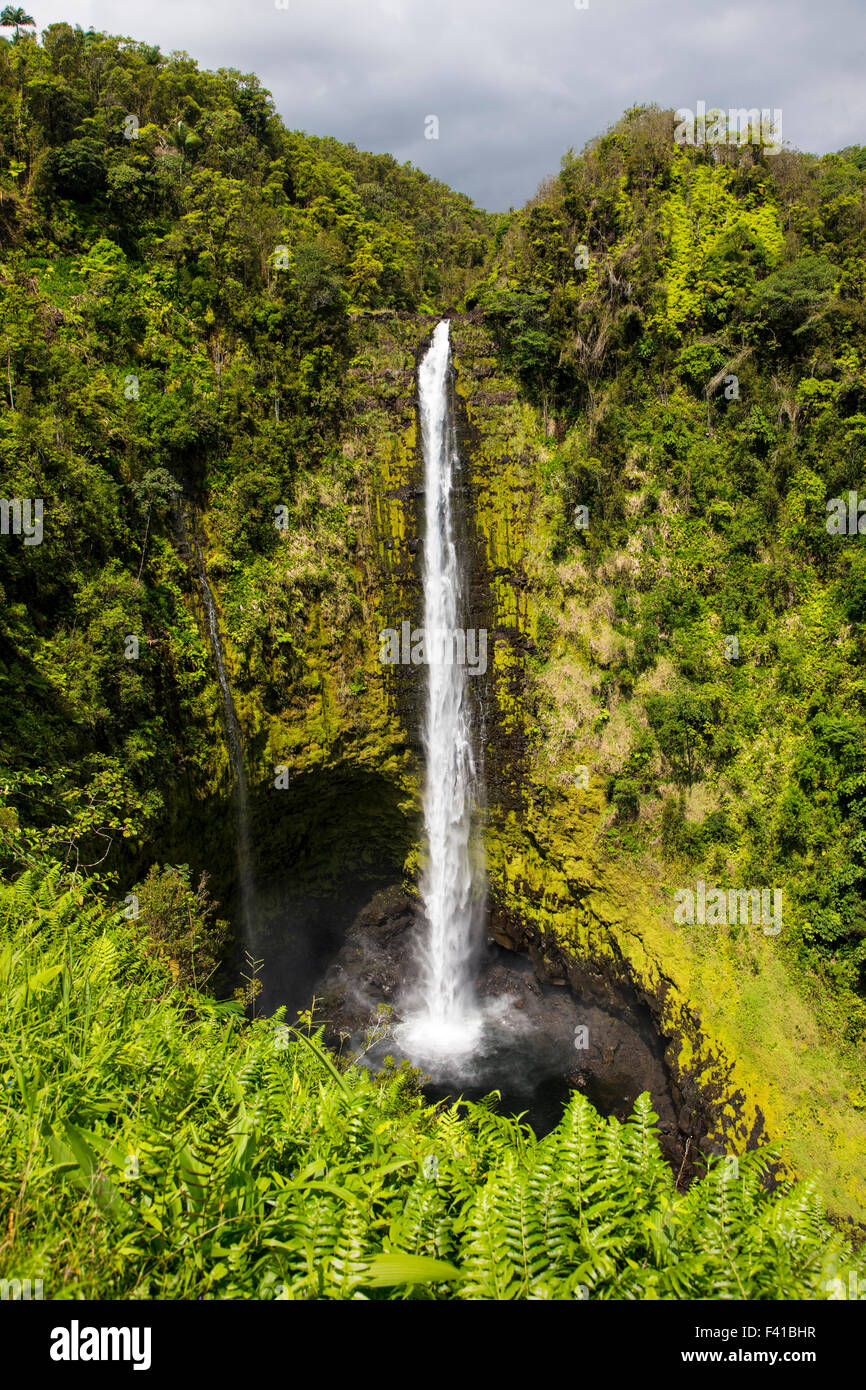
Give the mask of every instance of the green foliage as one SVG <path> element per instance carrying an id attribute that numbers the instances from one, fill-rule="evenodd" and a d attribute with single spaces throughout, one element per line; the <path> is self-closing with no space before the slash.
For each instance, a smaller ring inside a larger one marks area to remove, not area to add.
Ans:
<path id="1" fill-rule="evenodd" d="M 519 293 L 507 290 L 500 290 L 482 297 L 485 315 L 491 325 L 507 364 L 523 383 L 530 399 L 538 403 L 547 399 L 556 378 L 556 344 L 550 333 L 548 325 L 549 298 L 541 293 Z"/>
<path id="2" fill-rule="evenodd" d="M 669 695 L 652 696 L 647 701 L 647 713 L 662 752 L 668 762 L 677 781 L 686 781 L 690 788 L 699 770 L 698 755 L 700 749 L 706 745 L 707 717 L 705 707 L 692 691 L 685 689 Z"/>
<path id="3" fill-rule="evenodd" d="M 340 447 L 355 413 L 349 366 L 369 315 L 448 307 L 462 297 L 483 261 L 489 221 L 468 199 L 396 160 L 285 129 L 257 78 L 229 69 L 204 72 L 186 55 L 60 23 L 0 45 L 0 309 L 5 407 L 0 414 L 5 496 L 44 499 L 43 543 L 0 546 L 0 680 L 2 764 L 19 779 L 9 791 L 8 848 L 19 865 L 36 853 L 137 878 L 154 858 L 176 853 L 166 829 L 184 806 L 227 788 L 228 766 L 213 732 L 220 701 L 206 632 L 196 619 L 197 590 L 179 536 L 181 519 L 200 542 L 241 669 L 232 678 L 275 713 L 296 699 L 300 682 L 321 663 L 320 633 L 342 632 L 359 607 L 351 514 L 358 501 L 358 472 Z M 337 638 L 326 662 L 347 686 L 358 668 L 357 643 Z M 20 778 L 46 771 L 38 796 Z M 25 26 L 28 17 L 6 10 L 9 25 Z M 289 514 L 282 531 L 273 525 L 277 506 Z"/>
<path id="4" fill-rule="evenodd" d="M 725 323 L 753 289 L 756 278 L 783 259 L 784 239 L 777 211 L 765 193 L 762 201 L 754 190 L 749 206 L 735 195 L 733 170 L 723 165 L 694 164 L 682 158 L 674 164 L 671 192 L 661 208 L 661 226 L 668 248 L 665 276 L 666 297 L 664 323 L 675 328 L 687 322 Z"/>
<path id="5" fill-rule="evenodd" d="M 71 198 L 79 202 L 88 202 L 103 191 L 106 185 L 107 171 L 100 142 L 92 138 L 86 137 L 81 139 L 71 140 L 52 152 L 49 168 L 54 185 L 59 196 Z"/>
<path id="6" fill-rule="evenodd" d="M 561 172 L 508 224 L 474 293 L 492 332 L 530 399 L 542 407 L 537 446 L 549 456 L 539 485 L 548 497 L 544 555 L 533 555 L 546 654 L 557 657 L 555 710 L 550 713 L 551 750 L 572 739 L 576 720 L 588 740 L 587 759 L 602 769 L 613 814 L 612 836 L 624 852 L 688 864 L 721 883 L 772 883 L 785 890 L 788 918 L 777 948 L 810 999 L 818 988 L 831 1030 L 855 1047 L 866 1026 L 861 805 L 852 789 L 864 774 L 866 552 L 861 534 L 831 535 L 826 528 L 828 501 L 863 493 L 866 377 L 862 220 L 866 211 L 866 174 L 858 148 L 823 157 L 727 148 L 719 154 L 673 143 L 673 112 L 631 110 L 602 137 L 564 159 Z M 571 594 L 586 613 L 611 615 L 602 641 L 573 642 L 567 615 Z M 577 684 L 596 693 L 602 706 L 586 713 L 568 698 L 570 666 L 587 666 Z M 579 533 L 568 523 L 576 504 L 591 504 L 590 530 Z M 637 758 L 648 726 L 654 751 Z"/>
<path id="7" fill-rule="evenodd" d="M 197 887 L 193 888 L 188 866 L 159 866 L 153 865 L 143 882 L 133 890 L 138 910 L 136 920 L 146 933 L 146 950 L 168 962 L 175 982 L 182 988 L 191 986 L 199 990 L 206 988 L 220 964 L 228 938 L 228 923 L 215 917 L 216 909 L 207 892 L 207 874 L 201 874 Z"/>
<path id="8" fill-rule="evenodd" d="M 835 268 L 825 258 L 807 254 L 796 261 L 782 267 L 764 281 L 755 294 L 752 309 L 758 324 L 763 331 L 772 335 L 789 349 L 829 303 L 837 274 Z"/>
<path id="9" fill-rule="evenodd" d="M 131 940 L 126 923 L 81 884 L 63 892 L 55 876 L 32 873 L 0 888 L 2 1011 L 0 1074 L 6 1099 L 0 1115 L 0 1195 L 8 1215 L 1 1246 L 3 1270 L 43 1278 L 46 1298 L 163 1298 L 569 1300 L 577 1298 L 747 1299 L 827 1297 L 839 1271 L 864 1271 L 863 1261 L 824 1220 L 811 1189 L 800 1185 L 769 1195 L 763 1180 L 769 1155 L 761 1151 L 741 1157 L 738 1177 L 722 1162 L 682 1194 L 660 1153 L 649 1096 L 641 1096 L 628 1123 L 603 1119 L 575 1092 L 558 1128 L 543 1140 L 481 1103 L 429 1107 L 395 1075 L 376 1080 L 356 1065 L 340 1073 L 314 1036 L 290 1034 L 279 1017 L 248 1023 L 236 1007 L 170 989 L 169 968 Z"/>
<path id="10" fill-rule="evenodd" d="M 23 7 L 5 6 L 0 15 L 0 27 L 15 27 L 15 41 L 19 39 L 21 29 L 35 24 L 35 20 L 26 11 Z"/>

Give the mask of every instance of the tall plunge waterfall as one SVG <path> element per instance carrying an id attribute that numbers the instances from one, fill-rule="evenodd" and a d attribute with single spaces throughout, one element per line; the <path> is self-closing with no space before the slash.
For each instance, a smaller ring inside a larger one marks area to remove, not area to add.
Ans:
<path id="1" fill-rule="evenodd" d="M 419 398 L 425 481 L 424 616 L 427 686 L 423 741 L 426 755 L 424 802 L 427 862 L 421 886 L 428 931 L 422 947 L 420 989 L 415 1005 L 400 1032 L 410 1055 L 419 1061 L 453 1060 L 470 1052 L 480 1037 L 482 1020 L 473 985 L 474 931 L 483 881 L 483 869 L 474 861 L 472 828 L 476 781 L 467 705 L 466 666 L 457 662 L 453 635 L 463 620 L 461 569 L 454 531 L 452 500 L 453 473 L 458 461 L 450 401 L 450 345 L 448 321 L 438 324 L 419 370 Z"/>

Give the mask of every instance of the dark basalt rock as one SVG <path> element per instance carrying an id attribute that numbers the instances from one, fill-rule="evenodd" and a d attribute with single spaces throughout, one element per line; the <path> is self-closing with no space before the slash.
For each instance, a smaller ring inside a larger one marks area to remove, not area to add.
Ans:
<path id="1" fill-rule="evenodd" d="M 498 914 L 478 955 L 476 986 L 481 1003 L 495 1005 L 496 1023 L 491 1025 L 490 1044 L 481 1050 L 474 1075 L 467 1079 L 436 1078 L 424 1089 L 432 1099 L 455 1093 L 474 1099 L 495 1089 L 502 1091 L 501 1111 L 525 1111 L 539 1134 L 555 1126 L 572 1089 L 580 1089 L 602 1114 L 626 1120 L 638 1095 L 649 1091 L 657 1115 L 663 1152 L 685 1183 L 695 1173 L 686 1151 L 696 1158 L 706 1134 L 699 1109 L 693 1109 L 671 1083 L 664 1057 L 664 1042 L 655 1031 L 651 1013 L 617 983 L 591 971 L 586 977 L 561 963 L 515 949 Z M 317 989 L 317 1020 L 325 1025 L 327 1042 L 338 1051 L 353 1053 L 363 1050 L 366 1033 L 382 1003 L 393 1007 L 393 1022 L 398 1025 L 418 974 L 417 949 L 425 927 L 421 904 L 396 886 L 378 894 L 356 917 L 335 960 Z M 393 1039 L 387 1039 L 367 1054 L 373 1066 L 388 1053 L 402 1055 Z M 576 1047 L 577 1028 L 586 1028 L 586 1047 Z"/>

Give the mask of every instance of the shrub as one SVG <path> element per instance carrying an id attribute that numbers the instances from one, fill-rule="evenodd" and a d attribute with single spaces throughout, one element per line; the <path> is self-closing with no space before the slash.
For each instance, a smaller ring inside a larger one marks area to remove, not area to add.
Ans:
<path id="1" fill-rule="evenodd" d="M 188 866 L 155 866 L 135 891 L 138 902 L 138 919 L 146 931 L 146 950 L 168 963 L 175 981 L 182 987 L 204 988 L 218 969 L 229 934 L 228 922 L 215 917 L 217 906 L 207 894 L 207 874 L 202 872 L 197 887 L 193 889 Z"/>

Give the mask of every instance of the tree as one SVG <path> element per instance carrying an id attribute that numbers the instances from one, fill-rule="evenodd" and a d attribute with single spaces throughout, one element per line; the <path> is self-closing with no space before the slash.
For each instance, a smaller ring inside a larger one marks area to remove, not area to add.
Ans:
<path id="1" fill-rule="evenodd" d="M 681 783 L 686 781 L 690 790 L 698 770 L 696 754 L 702 744 L 707 722 L 705 705 L 695 692 L 685 689 L 669 695 L 654 695 L 647 699 L 647 714 L 662 753 L 670 765 L 676 781 Z"/>
<path id="2" fill-rule="evenodd" d="M 217 905 L 210 897 L 207 887 L 208 875 L 202 871 L 197 887 L 193 885 L 189 867 L 153 864 L 143 882 L 133 890 L 137 902 L 137 916 L 146 931 L 145 949 L 151 954 L 168 961 L 176 983 L 181 987 L 204 988 L 218 969 L 228 938 L 228 923 L 216 917 Z"/>
<path id="3" fill-rule="evenodd" d="M 145 514 L 146 524 L 137 578 L 140 581 L 143 568 L 152 508 L 156 507 L 164 509 L 170 505 L 182 491 L 181 487 L 165 467 L 148 470 L 140 482 L 133 482 L 130 486 L 139 508 Z"/>
<path id="4" fill-rule="evenodd" d="M 481 300 L 485 317 L 506 359 L 519 376 L 531 398 L 543 405 L 546 412 L 555 384 L 558 354 L 557 346 L 550 333 L 547 315 L 549 298 L 545 293 L 508 290 L 494 290 Z"/>
<path id="5" fill-rule="evenodd" d="M 21 7 L 6 6 L 0 14 L 0 27 L 15 27 L 15 42 L 19 40 L 20 28 L 35 26 L 35 20 Z"/>
<path id="6" fill-rule="evenodd" d="M 71 198 L 79 202 L 87 202 L 103 191 L 106 181 L 106 164 L 102 145 L 94 138 L 86 137 L 70 141 L 53 152 L 50 165 L 56 189 L 62 196 Z"/>
<path id="7" fill-rule="evenodd" d="M 770 334 L 788 348 L 794 347 L 796 341 L 826 310 L 832 297 L 834 283 L 839 271 L 823 256 L 809 254 L 803 255 L 768 276 L 757 289 L 750 310 L 750 314 L 758 329 Z"/>

